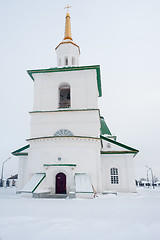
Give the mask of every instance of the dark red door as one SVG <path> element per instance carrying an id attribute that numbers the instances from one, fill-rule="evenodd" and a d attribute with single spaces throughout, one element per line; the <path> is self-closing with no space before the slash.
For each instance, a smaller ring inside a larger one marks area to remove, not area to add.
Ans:
<path id="1" fill-rule="evenodd" d="M 56 176 L 56 194 L 66 194 L 66 175 L 63 173 L 58 173 Z"/>

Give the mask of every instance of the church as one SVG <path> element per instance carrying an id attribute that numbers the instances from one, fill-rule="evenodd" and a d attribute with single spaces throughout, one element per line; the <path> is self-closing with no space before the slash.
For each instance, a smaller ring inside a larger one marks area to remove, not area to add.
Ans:
<path id="1" fill-rule="evenodd" d="M 71 23 L 70 14 L 67 9 L 65 20 L 65 29 L 63 41 L 58 44 L 55 49 L 57 56 L 57 67 L 47 69 L 29 70 L 27 71 L 34 84 L 34 104 L 33 109 L 30 113 L 31 119 L 31 133 L 26 146 L 16 150 L 12 154 L 19 157 L 19 164 L 17 190 L 18 193 L 28 194 L 34 197 L 67 197 L 72 198 L 77 197 L 88 198 L 92 198 L 98 194 L 102 194 L 122 192 L 130 193 L 136 191 L 134 169 L 134 157 L 138 152 L 138 150 L 118 142 L 116 136 L 113 136 L 104 119 L 101 115 L 98 106 L 98 98 L 102 97 L 100 65 L 95 65 L 85 66 L 79 65 L 80 47 L 73 41 L 71 33 Z"/>

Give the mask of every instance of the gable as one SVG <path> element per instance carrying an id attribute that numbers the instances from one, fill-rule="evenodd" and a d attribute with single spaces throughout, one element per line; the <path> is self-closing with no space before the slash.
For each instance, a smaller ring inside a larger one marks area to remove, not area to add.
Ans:
<path id="1" fill-rule="evenodd" d="M 102 147 L 101 154 L 128 154 L 130 153 L 135 155 L 139 152 L 138 150 L 128 146 L 116 141 L 109 138 L 108 138 L 101 136 L 100 137 L 102 140 Z"/>

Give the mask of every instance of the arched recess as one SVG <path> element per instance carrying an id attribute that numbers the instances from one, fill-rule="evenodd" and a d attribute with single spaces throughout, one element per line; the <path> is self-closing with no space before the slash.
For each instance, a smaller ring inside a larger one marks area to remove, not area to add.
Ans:
<path id="1" fill-rule="evenodd" d="M 59 89 L 59 108 L 70 108 L 71 104 L 70 89 L 70 88 L 69 84 L 64 84 L 60 86 Z"/>
<path id="2" fill-rule="evenodd" d="M 72 65 L 76 65 L 75 57 L 72 57 Z"/>
<path id="3" fill-rule="evenodd" d="M 68 57 L 65 57 L 65 66 L 68 66 L 69 62 L 68 64 Z"/>
<path id="4" fill-rule="evenodd" d="M 54 135 L 55 136 L 74 136 L 72 132 L 70 130 L 66 129 L 61 129 L 57 131 L 56 131 Z"/>
<path id="5" fill-rule="evenodd" d="M 55 186 L 56 190 L 56 194 L 66 194 L 66 175 L 63 173 L 61 172 L 57 174 L 56 177 L 56 188 Z"/>

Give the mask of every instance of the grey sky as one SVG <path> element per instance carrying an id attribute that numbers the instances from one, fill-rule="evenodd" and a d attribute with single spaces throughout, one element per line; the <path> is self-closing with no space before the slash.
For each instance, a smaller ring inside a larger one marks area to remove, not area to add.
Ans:
<path id="1" fill-rule="evenodd" d="M 102 87 L 103 95 L 99 102 L 101 113 L 104 117 L 112 133 L 117 135 L 119 141 L 132 147 L 139 149 L 140 153 L 134 158 L 136 174 L 137 177 L 146 176 L 146 172 L 145 165 L 152 167 L 155 174 L 160 178 L 159 136 L 160 132 L 160 26 L 160 0 L 88 0 L 74 1 L 68 1 L 72 5 L 71 14 L 72 34 L 74 41 L 81 47 L 80 65 L 88 65 L 97 64 L 101 65 Z M 11 1 L 0 0 L 0 30 L 1 34 L 0 47 L 0 66 L 1 72 L 0 87 L 1 125 L 0 123 L 1 140 L 0 163 L 8 158 L 11 152 L 27 144 L 24 140 L 30 136 L 30 118 L 28 112 L 32 110 L 33 104 L 33 82 L 25 71 L 29 69 L 48 68 L 56 66 L 56 57 L 54 49 L 60 42 L 63 38 L 65 13 L 64 7 L 67 1 L 63 0 L 59 1 L 47 0 L 17 0 Z M 13 157 L 5 165 L 5 176 L 16 173 L 17 171 L 17 159 Z"/>

